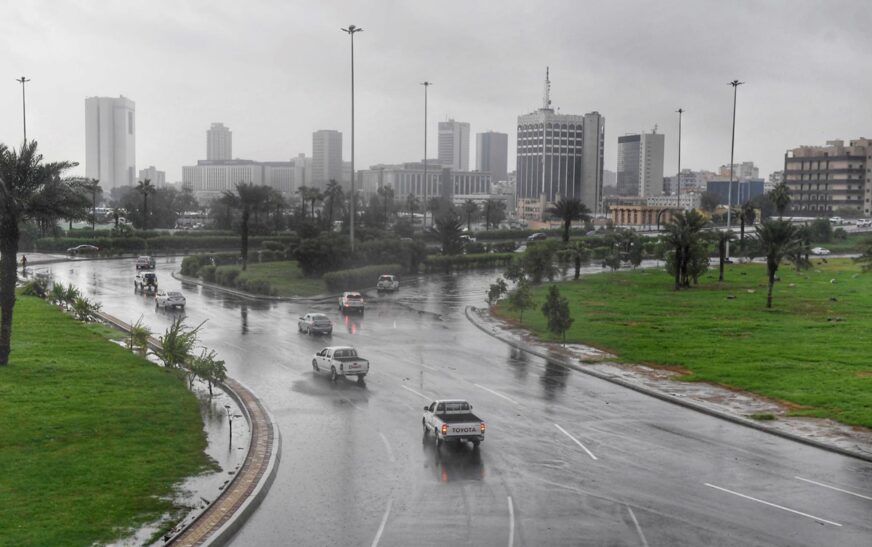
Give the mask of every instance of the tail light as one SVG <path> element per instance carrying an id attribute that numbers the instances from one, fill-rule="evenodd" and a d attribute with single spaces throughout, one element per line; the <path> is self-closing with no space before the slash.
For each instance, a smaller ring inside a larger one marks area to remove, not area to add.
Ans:
<path id="1" fill-rule="evenodd" d="M 443 435 L 447 434 L 448 430 L 448 425 L 446 424 L 442 424 L 441 428 L 441 432 Z"/>
<path id="2" fill-rule="evenodd" d="M 486 429 L 486 424 L 483 422 L 481 422 L 480 426 L 480 430 L 482 434 L 484 434 Z"/>

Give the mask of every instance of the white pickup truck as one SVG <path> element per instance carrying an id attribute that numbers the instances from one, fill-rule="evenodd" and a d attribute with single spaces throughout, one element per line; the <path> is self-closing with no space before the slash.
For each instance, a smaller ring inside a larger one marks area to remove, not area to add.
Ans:
<path id="1" fill-rule="evenodd" d="M 425 436 L 433 433 L 437 448 L 444 442 L 471 442 L 475 448 L 484 440 L 486 425 L 482 420 L 472 413 L 472 405 L 464 400 L 453 399 L 449 400 L 437 400 L 424 407 L 424 414 L 422 420 L 423 431 Z"/>
<path id="2" fill-rule="evenodd" d="M 385 291 L 389 291 L 393 292 L 399 289 L 399 281 L 396 276 L 387 274 L 385 274 L 380 276 L 377 282 L 377 290 L 380 292 Z"/>
<path id="3" fill-rule="evenodd" d="M 336 382 L 339 377 L 356 376 L 358 383 L 363 384 L 364 378 L 370 369 L 368 360 L 359 357 L 355 348 L 348 346 L 331 346 L 324 348 L 315 354 L 312 361 L 312 366 L 315 373 L 320 374 L 328 374 L 332 382 Z"/>

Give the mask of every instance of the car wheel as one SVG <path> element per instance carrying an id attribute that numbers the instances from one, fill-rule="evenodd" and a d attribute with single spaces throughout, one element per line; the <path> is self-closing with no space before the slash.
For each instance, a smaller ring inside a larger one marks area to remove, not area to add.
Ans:
<path id="1" fill-rule="evenodd" d="M 442 446 L 443 442 L 444 441 L 440 438 L 439 438 L 438 434 L 435 434 L 435 444 L 437 448 Z"/>
<path id="2" fill-rule="evenodd" d="M 481 441 L 479 440 L 472 440 L 473 450 L 478 449 L 479 445 Z"/>
<path id="3" fill-rule="evenodd" d="M 425 437 L 429 435 L 429 430 L 426 424 L 426 422 L 422 417 L 422 423 L 423 433 Z"/>
<path id="4" fill-rule="evenodd" d="M 336 383 L 338 376 L 336 369 L 332 365 L 331 370 L 331 382 Z"/>
<path id="5" fill-rule="evenodd" d="M 316 360 L 313 359 L 312 364 L 313 369 L 315 372 L 319 372 L 319 368 Z"/>
<path id="6" fill-rule="evenodd" d="M 311 328 L 307 326 L 306 330 L 306 334 L 309 335 L 311 335 Z"/>
<path id="7" fill-rule="evenodd" d="M 357 384 L 361 385 L 365 384 L 365 374 L 363 375 L 359 375 L 357 378 Z"/>

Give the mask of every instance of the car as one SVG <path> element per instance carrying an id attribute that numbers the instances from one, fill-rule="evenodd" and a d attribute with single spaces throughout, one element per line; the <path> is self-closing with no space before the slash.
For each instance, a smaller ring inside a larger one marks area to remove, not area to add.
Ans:
<path id="1" fill-rule="evenodd" d="M 395 291 L 399 289 L 399 281 L 396 276 L 388 274 L 384 274 L 379 277 L 377 284 L 377 289 L 379 292 L 384 291 Z"/>
<path id="2" fill-rule="evenodd" d="M 156 309 L 162 307 L 166 309 L 171 308 L 180 308 L 184 309 L 186 305 L 186 298 L 178 291 L 174 291 L 160 290 L 155 297 L 155 305 Z"/>
<path id="3" fill-rule="evenodd" d="M 89 244 L 82 244 L 67 249 L 66 252 L 71 255 L 77 255 L 82 254 L 95 253 L 99 251 L 99 247 Z"/>
<path id="4" fill-rule="evenodd" d="M 537 233 L 531 234 L 526 240 L 530 242 L 543 240 L 547 239 L 547 235 L 544 233 L 539 232 Z"/>
<path id="5" fill-rule="evenodd" d="M 830 217 L 830 219 L 829 220 L 831 224 L 840 225 L 844 224 L 845 222 L 843 218 L 838 216 Z"/>
<path id="6" fill-rule="evenodd" d="M 344 292 L 339 299 L 339 311 L 343 313 L 348 313 L 355 311 L 362 313 L 364 312 L 365 302 L 362 296 L 359 292 Z"/>
<path id="7" fill-rule="evenodd" d="M 465 243 L 472 243 L 476 242 L 476 238 L 474 236 L 467 234 L 461 234 L 459 237 L 460 241 L 461 241 Z"/>
<path id="8" fill-rule="evenodd" d="M 820 247 L 816 247 L 811 249 L 812 254 L 821 256 L 822 255 L 828 255 L 831 253 L 828 249 Z"/>
<path id="9" fill-rule="evenodd" d="M 141 256 L 137 258 L 136 265 L 136 270 L 147 269 L 154 269 L 156 266 L 156 262 L 154 258 L 150 256 Z"/>
<path id="10" fill-rule="evenodd" d="M 868 227 L 872 226 L 872 220 L 864 218 L 862 218 L 857 220 L 856 224 L 858 228 L 863 227 Z"/>
<path id="11" fill-rule="evenodd" d="M 359 384 L 363 384 L 370 367 L 369 361 L 360 357 L 355 348 L 348 346 L 337 346 L 324 348 L 313 356 L 312 364 L 313 370 L 316 374 L 326 374 L 330 376 L 331 381 L 335 383 L 339 377 L 356 377 Z"/>
<path id="12" fill-rule="evenodd" d="M 156 274 L 152 272 L 143 272 L 141 273 L 137 273 L 134 279 L 134 288 L 135 292 L 153 293 L 157 293 L 158 287 L 158 283 Z"/>
<path id="13" fill-rule="evenodd" d="M 298 332 L 304 332 L 307 334 L 324 334 L 328 335 L 332 334 L 333 325 L 330 319 L 324 313 L 308 313 L 298 318 Z"/>

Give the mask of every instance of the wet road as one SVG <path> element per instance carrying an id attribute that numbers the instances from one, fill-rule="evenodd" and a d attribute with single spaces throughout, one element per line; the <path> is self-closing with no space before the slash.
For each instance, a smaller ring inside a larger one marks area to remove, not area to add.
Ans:
<path id="1" fill-rule="evenodd" d="M 587 376 L 515 350 L 479 331 L 464 318 L 465 305 L 483 305 L 484 293 L 495 274 L 473 273 L 404 281 L 399 294 L 370 299 L 364 317 L 340 317 L 333 302 L 314 305 L 246 301 L 172 279 L 168 272 L 179 267 L 174 259 L 159 259 L 157 271 L 162 288 L 181 288 L 188 300 L 187 324 L 204 322 L 200 340 L 227 361 L 229 373 L 257 393 L 277 419 L 283 436 L 283 452 L 277 478 L 265 501 L 232 542 L 235 546 L 266 545 L 644 545 L 831 545 L 868 547 L 872 541 L 872 465 L 702 415 Z M 178 312 L 155 311 L 152 298 L 133 294 L 133 261 L 91 261 L 51 265 L 56 280 L 70 281 L 103 303 L 103 310 L 131 323 L 140 316 L 160 333 Z M 479 449 L 443 447 L 438 450 L 422 436 L 421 409 L 430 398 L 468 398 L 488 425 L 487 439 Z M 312 373 L 311 355 L 327 344 L 352 344 L 373 364 L 365 388 L 344 380 L 335 385 Z M 323 311 L 337 324 L 332 337 L 311 337 L 297 333 L 296 318 L 308 311 Z"/>

